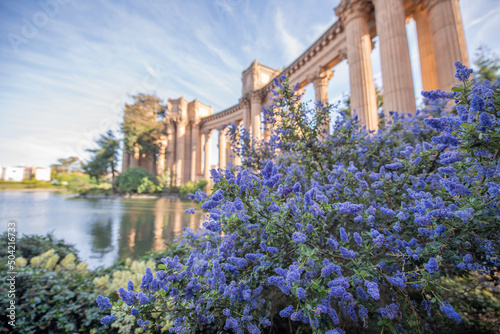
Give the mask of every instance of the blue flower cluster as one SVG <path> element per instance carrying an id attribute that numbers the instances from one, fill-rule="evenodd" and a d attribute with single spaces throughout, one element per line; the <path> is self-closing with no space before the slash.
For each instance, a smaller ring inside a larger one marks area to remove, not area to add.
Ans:
<path id="1" fill-rule="evenodd" d="M 235 126 L 229 127 L 234 151 L 242 156 L 243 166 L 211 171 L 214 187 L 211 197 L 200 191 L 189 196 L 198 202 L 205 214 L 204 229 L 197 232 L 185 230 L 179 246 L 189 250 L 189 256 L 164 258 L 155 274 L 148 268 L 136 293 L 133 286 L 118 289 L 119 296 L 132 315 L 139 317 L 137 324 L 143 328 L 165 318 L 173 324 L 169 332 L 184 333 L 215 327 L 236 333 L 259 333 L 280 321 L 286 321 L 287 328 L 311 328 L 313 332 L 342 333 L 346 321 L 364 326 L 380 324 L 368 320 L 382 317 L 384 324 L 390 323 L 394 330 L 410 328 L 401 313 L 410 307 L 423 318 L 437 311 L 458 322 L 461 317 L 451 305 L 436 299 L 425 301 L 408 298 L 407 290 L 415 289 L 423 296 L 429 288 L 437 295 L 437 277 L 445 271 L 484 273 L 499 266 L 498 245 L 500 222 L 500 164 L 498 150 L 500 146 L 500 120 L 497 87 L 474 86 L 468 81 L 472 70 L 456 63 L 457 76 L 464 84 L 450 93 L 439 91 L 423 93 L 428 107 L 412 115 L 392 114 L 384 116 L 384 127 L 371 133 L 361 126 L 357 118 L 342 115 L 333 124 L 334 136 L 324 132 L 331 106 L 321 104 L 310 110 L 301 105 L 300 98 L 290 87 L 286 78 L 276 79 L 273 105 L 263 107 L 264 123 L 270 135 L 260 140 L 251 137 L 249 132 Z M 109 300 L 100 296 L 97 301 L 102 310 L 109 308 Z M 444 108 L 445 101 L 456 100 L 456 109 Z M 161 311 L 160 317 L 151 317 L 152 309 Z M 101 322 L 108 324 L 114 320 L 106 316 Z"/>

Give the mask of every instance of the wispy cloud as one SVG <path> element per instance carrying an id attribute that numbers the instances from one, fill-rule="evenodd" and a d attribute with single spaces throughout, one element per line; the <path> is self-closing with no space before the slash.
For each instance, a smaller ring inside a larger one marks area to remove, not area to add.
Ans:
<path id="1" fill-rule="evenodd" d="M 335 19 L 333 11 L 336 2 L 316 0 L 307 1 L 221 0 L 188 2 L 156 0 L 145 2 L 137 0 L 114 1 L 102 0 L 96 2 L 72 0 L 61 6 L 46 24 L 37 28 L 37 33 L 18 46 L 18 53 L 13 48 L 7 33 L 22 34 L 26 20 L 32 22 L 34 14 L 42 10 L 38 2 L 0 1 L 0 126 L 0 164 L 49 165 L 70 152 L 81 152 L 92 145 L 92 139 L 109 127 L 117 127 L 121 120 L 123 104 L 130 101 L 130 94 L 141 92 L 155 93 L 163 99 L 183 97 L 189 100 L 196 98 L 214 107 L 215 112 L 236 104 L 241 94 L 241 73 L 255 59 L 265 65 L 280 69 L 287 65 L 306 49 Z M 479 39 L 493 46 L 495 52 L 500 53 L 498 36 L 490 32 L 496 25 L 500 4 L 493 0 L 461 0 L 461 5 L 469 50 L 474 50 Z M 348 66 L 343 62 L 337 69 L 329 87 L 329 94 L 334 100 L 350 88 Z M 372 58 L 376 79 L 380 78 L 380 66 L 376 49 Z"/>

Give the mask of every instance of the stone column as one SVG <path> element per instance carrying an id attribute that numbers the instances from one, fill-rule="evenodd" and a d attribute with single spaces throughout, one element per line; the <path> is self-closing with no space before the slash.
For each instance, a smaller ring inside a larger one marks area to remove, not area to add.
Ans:
<path id="1" fill-rule="evenodd" d="M 185 163 L 185 139 L 186 129 L 187 123 L 181 121 L 177 123 L 176 130 L 176 146 L 175 179 L 176 179 L 175 184 L 179 186 L 187 181 L 183 179 Z"/>
<path id="2" fill-rule="evenodd" d="M 262 104 L 262 100 L 261 96 L 256 93 L 251 96 L 251 105 L 250 107 L 251 111 L 252 133 L 253 137 L 257 139 L 261 139 L 262 136 L 261 131 L 261 118 Z"/>
<path id="3" fill-rule="evenodd" d="M 225 128 L 220 128 L 219 131 L 219 168 L 224 169 L 226 168 L 227 162 L 227 145 L 225 132 Z"/>
<path id="4" fill-rule="evenodd" d="M 175 143 L 176 145 L 175 138 L 175 127 L 173 123 L 169 122 L 166 127 L 167 134 L 167 138 L 166 167 L 168 170 L 170 175 L 169 176 L 171 179 L 170 183 L 171 182 L 170 186 L 174 186 L 173 180 L 173 176 L 175 172 Z"/>
<path id="5" fill-rule="evenodd" d="M 237 154 L 232 151 L 231 152 L 234 156 L 233 160 L 233 164 L 236 166 L 240 166 L 241 164 L 241 156 Z M 241 121 L 237 122 L 238 130 L 238 132 L 240 128 L 241 130 L 241 125 L 242 125 L 244 121 L 243 120 L 239 120 Z"/>
<path id="6" fill-rule="evenodd" d="M 247 99 L 244 100 L 239 103 L 243 103 L 243 123 L 244 127 L 247 131 L 251 129 L 252 126 L 251 121 L 251 114 L 250 105 Z"/>
<path id="7" fill-rule="evenodd" d="M 375 131 L 378 127 L 378 119 L 375 88 L 373 78 L 370 56 L 372 45 L 367 23 L 369 11 L 371 10 L 371 2 L 363 0 L 354 0 L 347 4 L 341 5 L 335 10 L 338 17 L 342 19 L 345 25 L 347 45 L 347 57 L 349 66 L 351 94 L 351 107 L 357 114 L 362 124 L 366 125 L 367 129 Z"/>
<path id="8" fill-rule="evenodd" d="M 159 145 L 158 160 L 156 166 L 156 171 L 158 176 L 164 175 L 163 174 L 165 170 L 165 164 L 166 160 L 165 157 L 167 145 L 168 143 L 167 136 L 163 135 L 161 135 L 158 143 Z"/>
<path id="9" fill-rule="evenodd" d="M 196 182 L 197 176 L 197 171 L 199 170 L 198 163 L 198 156 L 199 134 L 199 124 L 195 123 L 194 123 L 190 126 L 192 126 L 191 135 L 191 163 L 190 180 L 194 182 Z"/>
<path id="10" fill-rule="evenodd" d="M 123 153 L 122 168 L 122 172 L 128 169 L 129 167 L 129 161 L 130 157 L 129 153 L 126 152 L 126 148 L 124 148 Z"/>
<path id="11" fill-rule="evenodd" d="M 405 25 L 406 19 L 403 0 L 395 0 L 391 1 L 383 0 L 375 0 L 375 5 L 376 27 L 380 45 L 380 53 L 383 83 L 383 102 L 384 110 L 387 115 L 389 111 L 395 111 L 407 113 L 414 113 L 416 109 L 414 90 L 408 44 Z"/>
<path id="12" fill-rule="evenodd" d="M 312 80 L 315 90 L 315 94 L 316 102 L 320 101 L 320 102 L 324 104 L 328 104 L 328 85 L 330 80 L 333 76 L 334 71 L 330 70 L 323 70 L 318 72 Z M 329 121 L 328 119 L 321 130 L 326 132 L 323 137 L 329 134 L 330 129 L 329 125 Z"/>
<path id="13" fill-rule="evenodd" d="M 423 89 L 424 91 L 433 90 L 439 88 L 437 73 L 434 47 L 428 12 L 424 9 L 419 8 L 415 11 L 413 16 L 416 23 L 418 43 L 420 64 Z"/>
<path id="14" fill-rule="evenodd" d="M 204 177 L 207 181 L 210 180 L 210 139 L 211 131 L 209 131 L 203 133 L 204 141 L 203 139 L 204 151 L 204 172 L 203 170 Z"/>
<path id="15" fill-rule="evenodd" d="M 459 82 L 454 76 L 456 71 L 454 64 L 457 60 L 469 67 L 469 63 L 464 33 L 458 0 L 425 0 L 424 5 L 428 12 L 434 47 L 439 88 L 443 90 L 449 90 Z"/>

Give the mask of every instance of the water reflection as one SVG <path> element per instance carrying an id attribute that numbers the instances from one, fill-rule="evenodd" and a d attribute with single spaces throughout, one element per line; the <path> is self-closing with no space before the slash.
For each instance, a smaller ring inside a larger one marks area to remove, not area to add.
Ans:
<path id="1" fill-rule="evenodd" d="M 183 227 L 189 227 L 195 230 L 200 227 L 202 217 L 199 213 L 192 215 L 185 214 L 185 210 L 193 206 L 192 202 L 166 198 L 154 199 L 81 199 L 62 194 L 48 193 L 0 192 L 0 218 L 1 226 L 0 231 L 5 231 L 8 220 L 17 220 L 19 233 L 28 234 L 45 234 L 53 230 L 55 236 L 75 245 L 79 252 L 80 258 L 89 263 L 89 267 L 108 266 L 115 260 L 130 257 L 136 259 L 140 257 L 150 250 L 161 250 L 166 248 L 164 242 L 172 242 L 182 231 Z"/>

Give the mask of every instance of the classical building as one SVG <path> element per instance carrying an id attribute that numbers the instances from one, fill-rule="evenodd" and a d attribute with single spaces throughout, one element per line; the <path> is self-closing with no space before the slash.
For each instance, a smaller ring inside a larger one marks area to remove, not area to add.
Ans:
<path id="1" fill-rule="evenodd" d="M 214 129 L 219 129 L 219 166 L 223 168 L 230 162 L 238 164 L 231 156 L 225 129 L 229 123 L 242 124 L 257 138 L 263 135 L 261 127 L 261 106 L 269 103 L 274 78 L 282 73 L 293 83 L 298 83 L 301 89 L 310 83 L 314 85 L 316 100 L 328 102 L 327 90 L 329 81 L 334 79 L 334 67 L 346 58 L 349 67 L 351 100 L 351 107 L 368 129 L 375 130 L 378 122 L 376 96 L 370 55 L 374 45 L 372 38 L 379 37 L 383 84 L 384 110 L 412 113 L 416 110 L 412 73 L 405 24 L 412 18 L 416 21 L 423 90 L 441 89 L 449 90 L 456 84 L 454 62 L 458 60 L 468 66 L 468 57 L 458 0 L 343 0 L 335 10 L 338 20 L 301 55 L 282 71 L 264 66 L 255 61 L 242 74 L 242 95 L 237 104 L 212 115 L 212 109 L 196 100 L 190 103 L 181 98 L 177 100 L 170 100 L 165 125 L 168 133 L 158 155 L 142 161 L 140 151 L 131 155 L 125 152 L 123 168 L 140 165 L 158 173 L 167 168 L 175 171 L 178 184 L 209 177 L 209 159 L 210 155 L 208 142 Z"/>

